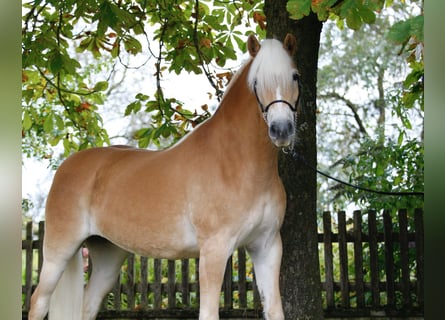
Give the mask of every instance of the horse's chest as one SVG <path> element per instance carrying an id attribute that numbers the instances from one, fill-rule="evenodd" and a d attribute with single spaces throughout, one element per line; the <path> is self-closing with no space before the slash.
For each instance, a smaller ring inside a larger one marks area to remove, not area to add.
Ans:
<path id="1" fill-rule="evenodd" d="M 245 217 L 246 217 L 245 221 L 240 224 L 239 235 L 239 245 L 245 245 L 262 237 L 268 237 L 272 234 L 275 234 L 280 229 L 284 215 L 284 205 L 277 201 L 260 202 L 257 205 L 253 206 L 250 211 L 246 213 Z"/>

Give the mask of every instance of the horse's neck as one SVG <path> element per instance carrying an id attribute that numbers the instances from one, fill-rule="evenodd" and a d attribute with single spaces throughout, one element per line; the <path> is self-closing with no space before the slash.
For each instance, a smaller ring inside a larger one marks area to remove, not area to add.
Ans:
<path id="1" fill-rule="evenodd" d="M 232 153 L 236 157 L 242 161 L 250 161 L 262 166 L 261 162 L 268 167 L 272 165 L 276 167 L 277 157 L 277 148 L 273 146 L 268 135 L 268 129 L 260 111 L 255 97 L 248 87 L 247 78 L 249 70 L 250 62 L 234 78 L 229 86 L 217 111 L 210 122 L 208 129 L 213 131 L 211 136 L 218 140 L 219 146 Z"/>

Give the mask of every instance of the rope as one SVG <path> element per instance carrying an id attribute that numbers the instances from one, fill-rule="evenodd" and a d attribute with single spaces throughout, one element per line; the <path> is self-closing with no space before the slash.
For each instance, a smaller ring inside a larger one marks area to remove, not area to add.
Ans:
<path id="1" fill-rule="evenodd" d="M 364 187 L 352 184 L 331 176 L 328 174 L 321 171 L 315 167 L 311 165 L 301 156 L 294 150 L 291 150 L 290 154 L 292 155 L 294 159 L 299 160 L 305 165 L 309 168 L 324 176 L 329 179 L 333 180 L 341 184 L 345 185 L 349 187 L 368 192 L 373 193 L 384 195 L 397 196 L 424 196 L 424 192 L 411 192 L 409 191 L 405 192 L 401 192 L 393 191 L 395 192 L 377 190 Z"/>

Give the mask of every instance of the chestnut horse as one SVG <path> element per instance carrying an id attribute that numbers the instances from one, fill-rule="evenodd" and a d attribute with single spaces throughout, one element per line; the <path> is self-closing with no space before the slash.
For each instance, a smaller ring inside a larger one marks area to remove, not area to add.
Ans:
<path id="1" fill-rule="evenodd" d="M 247 47 L 251 57 L 240 69 L 231 81 L 215 114 L 189 134 L 177 145 L 162 151 L 150 151 L 120 146 L 89 149 L 73 154 L 58 168 L 47 200 L 44 245 L 44 258 L 39 283 L 32 297 L 29 320 L 42 320 L 48 312 L 50 320 L 95 319 L 104 297 L 111 289 L 129 251 L 145 256 L 173 259 L 195 257 L 199 256 L 199 273 L 200 297 L 199 320 L 219 319 L 219 297 L 227 260 L 237 247 L 245 247 L 251 256 L 266 319 L 284 319 L 279 288 L 279 273 L 282 254 L 280 230 L 286 208 L 286 194 L 278 174 L 278 153 L 281 147 L 289 146 L 294 139 L 296 110 L 299 94 L 299 77 L 292 58 L 296 48 L 296 39 L 289 33 L 283 42 L 269 38 L 261 43 L 252 35 L 248 38 Z M 92 274 L 84 290 L 80 248 L 84 242 L 88 247 L 92 263 Z"/>

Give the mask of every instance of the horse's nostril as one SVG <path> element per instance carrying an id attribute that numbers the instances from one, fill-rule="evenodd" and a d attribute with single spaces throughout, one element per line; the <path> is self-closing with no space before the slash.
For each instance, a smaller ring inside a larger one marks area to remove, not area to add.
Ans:
<path id="1" fill-rule="evenodd" d="M 290 122 L 288 122 L 287 128 L 289 133 L 291 133 L 293 129 L 293 124 Z"/>
<path id="2" fill-rule="evenodd" d="M 274 122 L 272 125 L 271 123 L 270 130 L 270 134 L 273 136 L 277 136 L 278 134 L 278 128 L 276 124 Z"/>

